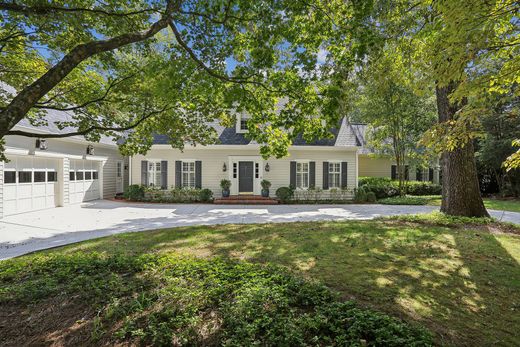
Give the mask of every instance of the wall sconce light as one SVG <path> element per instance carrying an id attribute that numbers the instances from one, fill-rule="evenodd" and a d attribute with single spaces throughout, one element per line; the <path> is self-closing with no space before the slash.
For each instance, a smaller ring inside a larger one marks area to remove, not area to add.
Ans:
<path id="1" fill-rule="evenodd" d="M 45 139 L 37 139 L 36 142 L 36 148 L 42 150 L 46 150 L 48 148 L 47 143 Z"/>
<path id="2" fill-rule="evenodd" d="M 94 155 L 94 146 L 92 145 L 88 145 L 87 147 L 86 154 L 89 155 Z"/>
<path id="3" fill-rule="evenodd" d="M 270 171 L 270 167 L 268 163 L 266 163 L 265 167 L 265 171 L 268 172 Z"/>
<path id="4" fill-rule="evenodd" d="M 223 172 L 226 172 L 227 171 L 227 167 L 226 163 L 224 163 L 222 169 Z"/>

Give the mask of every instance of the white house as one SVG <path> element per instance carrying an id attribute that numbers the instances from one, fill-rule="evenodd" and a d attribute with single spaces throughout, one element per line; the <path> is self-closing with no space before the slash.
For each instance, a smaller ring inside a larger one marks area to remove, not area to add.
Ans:
<path id="1" fill-rule="evenodd" d="M 292 185 L 298 189 L 317 187 L 323 188 L 325 198 L 332 188 L 354 190 L 360 176 L 389 177 L 395 176 L 395 166 L 390 158 L 373 158 L 365 143 L 365 125 L 351 124 L 344 118 L 336 129 L 332 129 L 333 138 L 307 143 L 299 137 L 289 149 L 289 156 L 281 159 L 263 159 L 259 154 L 259 145 L 246 137 L 246 123 L 239 118 L 235 127 L 227 128 L 214 124 L 219 140 L 217 144 L 205 146 L 187 147 L 182 151 L 171 148 L 164 136 L 156 135 L 153 146 L 145 156 L 137 155 L 130 158 L 123 157 L 112 139 L 105 137 L 98 143 L 90 143 L 80 136 L 45 140 L 16 136 L 6 136 L 6 155 L 10 162 L 0 162 L 0 217 L 30 211 L 69 205 L 102 198 L 112 198 L 118 193 L 122 193 L 128 184 L 141 184 L 169 189 L 175 187 L 210 188 L 216 198 L 221 196 L 220 180 L 225 179 L 232 181 L 231 194 L 259 195 L 261 190 L 260 182 L 265 178 L 272 183 L 272 192 L 279 187 Z M 71 115 L 58 111 L 47 111 L 48 126 L 34 127 L 25 119 L 15 128 L 32 132 L 51 133 L 69 132 L 73 129 L 59 129 L 54 122 L 68 119 Z M 409 179 L 438 181 L 438 170 L 427 169 L 423 170 L 409 170 Z"/>

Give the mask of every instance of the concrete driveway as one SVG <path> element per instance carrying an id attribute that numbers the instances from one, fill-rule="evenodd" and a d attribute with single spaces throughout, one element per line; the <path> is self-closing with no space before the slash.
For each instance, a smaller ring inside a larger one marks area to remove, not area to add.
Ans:
<path id="1" fill-rule="evenodd" d="M 196 204 L 159 204 L 131 203 L 100 200 L 92 202 L 10 216 L 0 219 L 0 259 L 6 259 L 31 252 L 118 233 L 194 225 L 257 223 L 272 223 L 306 221 L 370 219 L 380 216 L 406 214 L 427 213 L 438 209 L 438 207 L 428 206 L 353 205 L 259 205 L 255 206 Z M 520 213 L 492 211 L 493 216 L 509 221 L 520 222 Z"/>

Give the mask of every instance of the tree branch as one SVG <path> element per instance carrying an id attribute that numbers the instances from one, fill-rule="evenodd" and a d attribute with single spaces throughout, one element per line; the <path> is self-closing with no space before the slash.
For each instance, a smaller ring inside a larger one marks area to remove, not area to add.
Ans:
<path id="1" fill-rule="evenodd" d="M 0 11 L 8 11 L 13 12 L 22 13 L 26 15 L 45 15 L 53 13 L 57 13 L 61 12 L 66 13 L 79 13 L 83 12 L 99 14 L 108 16 L 123 17 L 146 13 L 149 12 L 156 12 L 159 10 L 155 8 L 150 8 L 128 12 L 113 12 L 97 8 L 72 8 L 49 5 L 45 6 L 29 6 L 12 3 L 0 2 Z"/>
<path id="2" fill-rule="evenodd" d="M 110 84 L 103 95 L 95 99 L 87 101 L 79 105 L 72 106 L 68 107 L 60 107 L 56 106 L 48 105 L 48 102 L 36 103 L 34 107 L 40 109 L 49 109 L 61 111 L 72 111 L 80 109 L 85 107 L 91 104 L 100 102 L 104 101 L 110 92 L 111 89 L 121 83 L 135 76 L 134 74 L 123 78 L 119 80 L 116 80 L 110 83 Z"/>
<path id="3" fill-rule="evenodd" d="M 55 65 L 42 76 L 30 85 L 23 89 L 0 113 L 0 138 L 6 135 L 10 129 L 16 125 L 38 101 L 60 82 L 78 65 L 85 60 L 96 54 L 111 51 L 129 44 L 143 41 L 153 36 L 163 29 L 167 27 L 172 13 L 180 6 L 178 0 L 168 0 L 166 11 L 159 20 L 152 24 L 147 30 L 138 32 L 128 33 L 105 40 L 94 41 L 78 45 L 68 53 Z"/>
<path id="4" fill-rule="evenodd" d="M 193 51 L 186 43 L 183 39 L 180 33 L 173 22 L 170 21 L 169 25 L 172 30 L 177 41 L 182 48 L 187 52 L 191 59 L 195 62 L 205 71 L 211 76 L 225 82 L 228 82 L 242 84 L 251 84 L 259 86 L 270 92 L 274 93 L 281 92 L 285 93 L 289 93 L 288 91 L 278 90 L 273 89 L 268 86 L 264 83 L 246 78 L 236 78 L 221 74 L 218 72 L 205 65 L 205 63 L 201 61 Z"/>

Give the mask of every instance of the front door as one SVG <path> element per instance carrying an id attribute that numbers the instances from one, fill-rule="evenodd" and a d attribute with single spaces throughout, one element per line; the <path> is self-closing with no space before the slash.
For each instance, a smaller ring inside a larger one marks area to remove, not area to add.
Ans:
<path id="1" fill-rule="evenodd" d="M 116 164 L 116 193 L 122 193 L 123 191 L 123 161 L 117 161 Z"/>
<path id="2" fill-rule="evenodd" d="M 254 161 L 239 161 L 239 193 L 245 194 L 246 193 L 253 194 L 254 190 Z"/>

